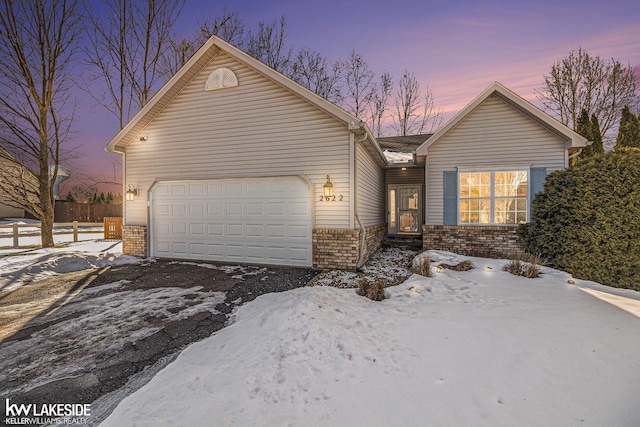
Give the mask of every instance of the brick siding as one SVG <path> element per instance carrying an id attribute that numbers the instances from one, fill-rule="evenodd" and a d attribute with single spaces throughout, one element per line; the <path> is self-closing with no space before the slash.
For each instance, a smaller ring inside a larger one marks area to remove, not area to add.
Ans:
<path id="1" fill-rule="evenodd" d="M 365 230 L 364 255 L 363 259 L 364 261 L 368 260 L 375 251 L 381 246 L 382 242 L 387 235 L 387 228 L 386 224 L 381 224 L 374 226 L 366 227 Z"/>
<path id="2" fill-rule="evenodd" d="M 423 225 L 423 250 L 444 250 L 464 255 L 493 258 L 510 258 L 522 256 L 526 254 L 525 246 L 519 239 L 516 232 L 517 227 L 505 226 L 443 226 Z"/>
<path id="3" fill-rule="evenodd" d="M 317 269 L 339 269 L 351 271 L 356 271 L 359 254 L 359 250 L 361 230 L 357 229 L 314 229 L 312 238 L 313 254 L 313 267 Z M 386 234 L 386 226 L 382 224 L 365 228 L 364 251 L 363 261 L 365 261 L 379 248 Z"/>
<path id="4" fill-rule="evenodd" d="M 147 258 L 148 254 L 147 247 L 147 226 L 122 225 L 122 236 L 123 254 L 144 258 Z"/>
<path id="5" fill-rule="evenodd" d="M 359 248 L 361 231 L 357 229 L 352 230 L 346 229 L 314 229 L 312 238 L 313 252 L 313 267 L 319 269 L 339 269 L 355 271 L 359 255 Z M 147 238 L 147 226 L 122 225 L 123 254 L 144 258 L 148 257 Z M 386 226 L 382 224 L 365 228 L 364 257 L 365 262 L 380 246 L 382 241 L 386 235 Z"/>

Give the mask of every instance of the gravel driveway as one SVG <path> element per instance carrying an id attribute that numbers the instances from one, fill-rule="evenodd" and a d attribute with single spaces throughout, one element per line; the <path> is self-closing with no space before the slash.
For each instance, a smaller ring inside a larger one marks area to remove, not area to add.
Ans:
<path id="1" fill-rule="evenodd" d="M 4 403 L 6 397 L 16 403 L 93 403 L 89 424 L 97 424 L 124 396 L 140 386 L 176 356 L 180 350 L 224 327 L 234 306 L 245 303 L 264 293 L 285 291 L 306 285 L 316 274 L 312 269 L 243 266 L 161 260 L 153 262 L 69 273 L 27 284 L 14 292 L 0 291 L 0 399 Z"/>

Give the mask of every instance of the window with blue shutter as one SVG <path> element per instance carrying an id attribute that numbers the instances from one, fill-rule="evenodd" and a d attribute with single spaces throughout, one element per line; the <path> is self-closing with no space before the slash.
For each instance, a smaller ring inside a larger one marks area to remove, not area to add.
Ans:
<path id="1" fill-rule="evenodd" d="M 547 173 L 545 167 L 530 168 L 531 181 L 530 190 L 530 199 L 529 218 L 532 218 L 532 204 L 535 194 L 543 191 Z"/>
<path id="2" fill-rule="evenodd" d="M 458 217 L 458 171 L 444 171 L 444 225 L 457 225 Z"/>

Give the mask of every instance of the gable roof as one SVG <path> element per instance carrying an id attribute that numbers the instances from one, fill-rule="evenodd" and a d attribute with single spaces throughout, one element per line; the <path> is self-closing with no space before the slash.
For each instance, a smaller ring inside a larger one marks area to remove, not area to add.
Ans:
<path id="1" fill-rule="evenodd" d="M 382 165 L 386 164 L 386 159 L 367 125 L 355 116 L 306 88 L 216 36 L 212 36 L 178 71 L 152 98 L 108 144 L 105 150 L 115 152 L 120 151 L 142 133 L 144 129 L 219 53 L 223 52 L 261 74 L 275 83 L 295 94 L 336 119 L 345 123 L 350 131 L 359 136 L 365 136 L 369 143 L 367 148 Z"/>
<path id="2" fill-rule="evenodd" d="M 490 96 L 495 95 L 506 103 L 565 141 L 565 147 L 570 151 L 574 151 L 587 146 L 591 143 L 585 138 L 574 131 L 501 84 L 497 82 L 493 82 L 492 84 L 460 111 L 431 137 L 420 146 L 416 151 L 418 155 L 428 155 L 428 151 L 431 146 L 435 144 L 447 134 L 461 121 L 481 104 Z"/>
<path id="3" fill-rule="evenodd" d="M 397 152 L 410 153 L 414 151 L 428 139 L 433 135 L 431 134 L 419 134 L 415 135 L 384 137 L 379 137 L 376 139 L 381 148 L 385 150 Z"/>

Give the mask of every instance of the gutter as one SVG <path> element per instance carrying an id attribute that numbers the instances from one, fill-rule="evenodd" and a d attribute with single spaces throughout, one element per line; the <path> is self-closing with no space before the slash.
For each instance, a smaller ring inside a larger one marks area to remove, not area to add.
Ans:
<path id="1" fill-rule="evenodd" d="M 359 254 L 358 259 L 356 265 L 356 270 L 359 271 L 364 263 L 363 258 L 364 244 L 366 236 L 366 230 L 359 219 L 358 215 L 357 180 L 357 173 L 355 172 L 357 168 L 357 146 L 368 139 L 368 134 L 366 130 L 362 139 L 354 139 L 354 195 L 353 193 L 354 201 L 354 215 L 357 222 L 361 231 L 359 246 Z M 359 127 L 363 128 L 364 123 L 362 121 Z"/>

